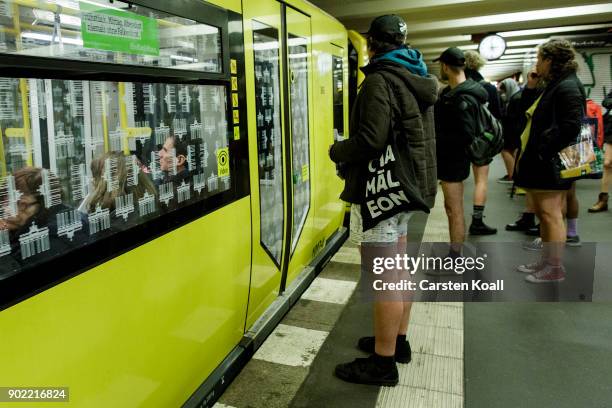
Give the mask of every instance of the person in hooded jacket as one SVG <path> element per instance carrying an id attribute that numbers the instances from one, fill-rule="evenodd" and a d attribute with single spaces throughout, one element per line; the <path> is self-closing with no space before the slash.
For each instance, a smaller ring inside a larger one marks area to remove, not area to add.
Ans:
<path id="1" fill-rule="evenodd" d="M 465 238 L 465 224 L 463 203 L 464 199 L 464 188 L 463 181 L 469 177 L 470 171 L 470 160 L 465 149 L 471 144 L 478 127 L 478 113 L 479 105 L 487 102 L 487 93 L 481 85 L 465 75 L 465 59 L 463 51 L 455 47 L 451 47 L 444 51 L 434 62 L 439 61 L 441 68 L 441 78 L 448 81 L 449 85 L 443 91 L 435 106 L 436 141 L 438 174 L 444 196 L 444 202 L 449 224 L 449 229 L 451 244 L 450 256 L 457 257 L 461 255 L 461 248 Z M 472 224 L 476 223 L 484 225 L 482 218 L 483 207 L 475 207 L 475 217 Z M 478 166 L 474 166 L 474 173 L 480 171 Z"/>
<path id="2" fill-rule="evenodd" d="M 362 267 L 371 264 L 369 256 L 374 252 L 379 256 L 390 257 L 405 253 L 407 224 L 410 213 L 401 213 L 381 221 L 371 229 L 364 231 L 360 207 L 365 201 L 365 187 L 368 162 L 379 157 L 384 150 L 399 114 L 407 132 L 397 144 L 399 155 L 397 169 L 411 169 L 410 176 L 401 172 L 396 176 L 406 187 L 409 196 L 423 208 L 433 207 L 437 188 L 433 115 L 433 106 L 437 98 L 437 80 L 428 73 L 420 52 L 404 45 L 407 31 L 406 23 L 397 15 L 387 15 L 376 18 L 372 23 L 368 35 L 368 45 L 371 63 L 362 69 L 366 76 L 353 108 L 350 124 L 351 138 L 335 143 L 330 149 L 330 157 L 336 163 L 344 163 L 343 176 L 346 182 L 340 198 L 352 204 L 350 229 L 351 239 L 360 245 Z M 394 386 L 399 382 L 396 362 L 410 363 L 411 351 L 406 337 L 411 304 L 404 299 L 389 301 L 384 299 L 374 301 L 374 337 L 370 336 L 359 339 L 358 346 L 361 350 L 372 353 L 371 357 L 336 366 L 335 375 L 348 382 Z"/>

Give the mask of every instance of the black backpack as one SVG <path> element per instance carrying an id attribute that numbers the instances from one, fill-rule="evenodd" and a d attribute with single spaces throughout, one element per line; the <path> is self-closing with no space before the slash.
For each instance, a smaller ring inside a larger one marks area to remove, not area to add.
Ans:
<path id="1" fill-rule="evenodd" d="M 480 166 L 488 164 L 492 161 L 493 157 L 500 153 L 504 145 L 503 134 L 503 130 L 501 122 L 491 114 L 486 104 L 480 103 L 471 95 L 466 95 L 477 107 L 477 130 L 471 143 L 466 149 L 468 157 L 473 164 Z"/>

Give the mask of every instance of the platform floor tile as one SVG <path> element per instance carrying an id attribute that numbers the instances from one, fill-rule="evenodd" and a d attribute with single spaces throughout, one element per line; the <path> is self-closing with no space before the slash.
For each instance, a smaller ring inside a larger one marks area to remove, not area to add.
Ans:
<path id="1" fill-rule="evenodd" d="M 318 277 L 312 283 L 302 296 L 301 299 L 323 302 L 341 304 L 346 304 L 356 287 L 356 282 L 329 279 Z"/>
<path id="2" fill-rule="evenodd" d="M 309 367 L 329 333 L 327 332 L 280 324 L 279 324 L 270 335 L 263 345 L 258 349 L 253 358 L 283 365 Z"/>
<path id="3" fill-rule="evenodd" d="M 463 397 L 458 395 L 400 385 L 393 387 L 383 387 L 375 408 L 463 408 Z"/>
<path id="4" fill-rule="evenodd" d="M 337 262 L 355 264 L 360 265 L 361 261 L 359 249 L 355 247 L 350 247 L 345 245 L 341 248 L 338 251 L 332 258 L 332 262 Z"/>

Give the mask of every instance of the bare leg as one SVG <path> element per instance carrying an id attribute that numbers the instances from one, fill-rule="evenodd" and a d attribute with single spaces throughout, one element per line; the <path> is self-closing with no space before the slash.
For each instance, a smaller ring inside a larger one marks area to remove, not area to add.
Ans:
<path id="1" fill-rule="evenodd" d="M 472 165 L 472 169 L 474 174 L 475 182 L 474 191 L 473 204 L 479 206 L 485 206 L 487 197 L 489 166 L 480 166 Z"/>
<path id="2" fill-rule="evenodd" d="M 508 178 L 511 180 L 513 175 L 514 168 L 515 162 L 515 152 L 508 150 L 502 150 L 501 154 L 506 168 Z"/>
<path id="3" fill-rule="evenodd" d="M 403 312 L 399 328 L 398 335 L 406 335 L 407 333 L 409 322 L 412 302 L 408 302 L 404 301 L 403 304 Z M 406 251 L 407 237 L 404 235 L 399 237 L 398 241 L 397 254 L 404 254 Z"/>
<path id="4" fill-rule="evenodd" d="M 464 189 L 463 182 L 446 182 L 442 181 L 442 187 L 444 198 L 444 204 L 446 212 L 448 218 L 451 246 L 456 252 L 460 251 L 465 238 L 465 224 L 463 204 L 463 193 Z"/>
<path id="5" fill-rule="evenodd" d="M 606 142 L 605 147 L 604 166 L 604 170 L 601 185 L 601 193 L 609 193 L 609 183 L 612 178 L 612 144 Z"/>
<path id="6" fill-rule="evenodd" d="M 564 244 L 566 240 L 566 230 L 562 211 L 564 203 L 566 199 L 566 192 L 561 191 L 557 192 L 543 192 L 533 193 L 534 202 L 536 209 L 536 213 L 540 219 L 541 223 L 541 236 L 544 243 L 544 247 L 543 258 L 553 265 L 560 265 L 562 259 Z"/>
<path id="7" fill-rule="evenodd" d="M 395 356 L 396 340 L 401 319 L 403 312 L 403 306 L 402 302 L 394 301 L 380 301 L 375 303 L 374 309 L 375 311 L 375 351 L 378 355 L 385 356 Z"/>
<path id="8" fill-rule="evenodd" d="M 566 219 L 574 219 L 578 218 L 579 212 L 579 203 L 577 199 L 576 192 L 576 183 L 573 183 L 571 188 L 566 194 Z"/>
<path id="9" fill-rule="evenodd" d="M 385 293 L 383 300 L 374 300 L 374 319 L 375 351 L 377 355 L 384 356 L 395 356 L 396 340 L 404 310 L 403 304 L 400 297 L 393 299 L 391 294 Z M 371 265 L 372 257 L 377 257 L 394 258 L 397 252 L 397 242 L 384 247 L 374 247 L 370 246 L 362 247 L 361 251 L 362 263 L 366 262 L 366 265 Z M 386 270 L 383 279 L 390 282 L 397 282 L 397 271 L 393 270 Z"/>
<path id="10" fill-rule="evenodd" d="M 528 190 L 526 193 L 526 206 L 525 210 L 526 212 L 535 213 L 535 208 L 532 195 Z"/>

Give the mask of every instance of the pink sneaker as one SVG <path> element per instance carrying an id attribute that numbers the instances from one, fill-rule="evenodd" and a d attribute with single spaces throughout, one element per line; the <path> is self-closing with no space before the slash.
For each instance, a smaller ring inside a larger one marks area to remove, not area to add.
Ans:
<path id="1" fill-rule="evenodd" d="M 562 265 L 556 266 L 546 264 L 544 267 L 525 277 L 525 281 L 532 283 L 540 283 L 561 282 L 565 280 L 565 270 Z"/>

